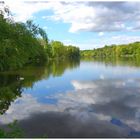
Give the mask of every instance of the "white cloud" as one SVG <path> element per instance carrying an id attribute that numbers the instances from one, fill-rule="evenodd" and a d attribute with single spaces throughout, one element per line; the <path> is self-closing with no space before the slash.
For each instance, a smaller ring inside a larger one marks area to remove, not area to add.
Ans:
<path id="1" fill-rule="evenodd" d="M 140 36 L 135 36 L 121 35 L 116 35 L 118 36 L 113 36 L 111 37 L 112 41 L 112 42 L 116 42 L 118 44 L 125 43 L 123 44 L 128 43 L 139 41 L 140 41 Z"/>
<path id="2" fill-rule="evenodd" d="M 48 30 L 48 27 L 46 26 L 44 26 L 43 29 Z"/>
<path id="3" fill-rule="evenodd" d="M 99 37 L 95 37 L 92 42 L 92 40 L 85 40 L 85 42 L 77 42 L 71 41 L 69 42 L 65 41 L 68 45 L 70 44 L 78 46 L 81 49 L 89 49 L 103 47 L 104 45 L 119 44 L 126 44 L 131 42 L 138 41 L 140 40 L 140 37 L 135 35 L 131 36 L 124 34 L 126 35 L 115 35 L 109 38 L 108 38 L 104 35 L 107 31 L 108 33 L 116 31 L 116 32 L 123 31 L 134 32 L 139 31 L 140 23 L 140 2 L 93 2 L 87 1 L 83 2 L 57 1 L 45 1 L 37 2 L 30 0 L 25 1 L 21 0 L 14 2 L 11 0 L 5 0 L 10 9 L 14 14 L 14 17 L 16 21 L 26 21 L 27 19 L 31 19 L 35 18 L 34 14 L 44 10 L 52 10 L 51 15 L 46 12 L 42 17 L 43 19 L 48 20 L 59 21 L 70 24 L 69 32 L 76 33 L 74 32 L 83 31 L 97 32 Z M 101 42 L 100 39 L 101 35 L 102 36 L 103 36 Z M 51 28 L 50 26 L 49 29 Z"/>
<path id="4" fill-rule="evenodd" d="M 14 15 L 14 19 L 17 21 L 21 21 L 24 22 L 29 19 L 33 18 L 34 14 L 40 11 L 52 8 L 53 4 L 57 4 L 53 2 L 48 3 L 50 2 L 40 3 L 42 2 L 35 3 L 31 3 L 34 1 L 30 0 L 25 1 L 21 0 L 14 2 L 11 0 L 5 0 L 6 4 L 7 5 L 8 5 L 11 11 Z"/>
<path id="5" fill-rule="evenodd" d="M 97 35 L 102 36 L 104 35 L 104 32 L 98 32 L 100 33 Z"/>
<path id="6" fill-rule="evenodd" d="M 135 29 L 139 30 L 140 10 L 140 4 L 137 2 L 89 2 L 91 1 L 83 2 L 76 2 L 56 1 L 58 2 L 51 1 L 37 2 L 30 0 L 26 0 L 28 1 L 24 2 L 21 0 L 14 2 L 11 0 L 5 0 L 6 2 L 9 6 L 11 10 L 15 15 L 15 19 L 18 21 L 24 21 L 28 19 L 33 17 L 34 14 L 40 11 L 45 10 L 52 10 L 53 14 L 51 16 L 45 15 L 41 17 L 53 20 L 57 20 L 61 21 L 65 23 L 70 23 L 71 25 L 69 31 L 72 32 L 82 31 L 101 32 L 124 31 L 126 30 L 130 31 L 130 29 L 134 30 Z M 128 24 L 127 23 L 131 24 L 132 28 L 125 26 Z M 100 36 L 104 33 L 99 33 Z"/>
<path id="7" fill-rule="evenodd" d="M 57 7 L 53 8 L 54 13 L 55 14 L 49 17 L 53 20 L 60 20 L 64 22 L 65 23 L 69 23 L 71 24 L 71 28 L 68 30 L 71 32 L 83 31 L 100 32 L 104 32 L 123 31 L 127 31 L 127 26 L 125 25 L 129 22 L 130 24 L 133 23 L 133 27 L 131 28 L 135 28 L 136 24 L 139 20 L 139 16 L 140 8 L 139 3 L 119 2 L 103 2 L 105 3 L 99 2 L 80 2 L 82 3 L 75 2 L 67 3 L 61 3 L 59 6 L 61 7 Z M 133 20 L 132 18 L 133 16 Z"/>

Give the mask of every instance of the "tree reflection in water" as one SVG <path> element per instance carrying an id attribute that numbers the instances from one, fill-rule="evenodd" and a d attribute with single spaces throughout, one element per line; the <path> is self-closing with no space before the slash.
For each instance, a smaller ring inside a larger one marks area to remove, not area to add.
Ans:
<path id="1" fill-rule="evenodd" d="M 5 112 L 9 107 L 11 103 L 12 102 L 18 97 L 20 97 L 22 92 L 20 77 L 19 75 L 0 75 L 0 114 L 6 113 Z"/>
<path id="2" fill-rule="evenodd" d="M 58 60 L 52 61 L 42 66 L 28 66 L 21 70 L 13 71 L 9 71 L 2 73 L 0 73 L 0 114 L 4 114 L 9 107 L 11 103 L 12 102 L 17 98 L 21 96 L 22 92 L 22 89 L 25 88 L 32 87 L 34 84 L 36 82 L 43 79 L 47 79 L 52 75 L 53 77 L 60 76 L 64 73 L 66 69 L 72 69 L 80 65 L 80 60 L 78 59 L 75 60 L 71 59 L 72 60 L 68 60 L 56 61 Z"/>

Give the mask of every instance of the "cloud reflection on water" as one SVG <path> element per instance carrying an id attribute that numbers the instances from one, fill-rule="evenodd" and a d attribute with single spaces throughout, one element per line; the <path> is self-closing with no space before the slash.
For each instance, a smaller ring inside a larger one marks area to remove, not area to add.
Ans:
<path id="1" fill-rule="evenodd" d="M 72 81 L 72 84 L 76 90 L 72 91 L 68 91 L 64 94 L 65 93 L 61 93 L 54 95 L 45 97 L 48 99 L 56 99 L 58 104 L 45 104 L 38 102 L 36 98 L 29 94 L 23 94 L 23 96 L 19 98 L 13 103 L 11 105 L 9 109 L 5 114 L 0 117 L 0 123 L 5 124 L 9 123 L 16 119 L 17 120 L 24 121 L 28 120 L 32 121 L 31 117 L 35 117 L 42 113 L 42 117 L 46 115 L 46 119 L 52 112 L 51 116 L 54 113 L 56 119 L 57 115 L 63 116 L 63 121 L 68 125 L 71 125 L 66 121 L 71 121 L 64 117 L 66 114 L 70 116 L 74 122 L 70 122 L 73 124 L 73 130 L 78 125 L 79 127 L 84 123 L 88 128 L 88 126 L 98 130 L 100 126 L 100 129 L 101 133 L 107 133 L 106 131 L 111 129 L 114 133 L 115 137 L 115 133 L 121 136 L 126 136 L 132 131 L 140 131 L 140 102 L 139 104 L 140 98 L 140 79 L 116 80 L 105 80 L 90 81 Z M 42 121 L 40 116 L 37 120 L 38 122 Z M 50 119 L 49 124 L 52 120 Z M 82 128 L 78 128 L 81 130 Z"/>

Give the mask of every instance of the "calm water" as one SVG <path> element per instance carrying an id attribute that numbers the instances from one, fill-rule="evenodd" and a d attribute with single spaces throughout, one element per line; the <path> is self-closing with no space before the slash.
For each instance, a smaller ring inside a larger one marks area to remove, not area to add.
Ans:
<path id="1" fill-rule="evenodd" d="M 0 75 L 0 126 L 7 125 L 17 119 L 21 128 L 22 127 L 26 134 L 26 137 L 41 137 L 45 134 L 49 137 L 117 137 L 140 137 L 140 61 L 133 59 L 127 59 L 125 60 L 92 60 L 70 61 L 54 62 L 43 66 L 33 67 L 27 67 L 22 70 L 2 73 Z"/>

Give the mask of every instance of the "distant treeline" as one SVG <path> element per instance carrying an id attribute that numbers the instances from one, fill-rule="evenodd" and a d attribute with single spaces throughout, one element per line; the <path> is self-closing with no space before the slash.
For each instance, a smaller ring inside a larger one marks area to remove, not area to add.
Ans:
<path id="1" fill-rule="evenodd" d="M 140 57 L 140 42 L 134 42 L 134 43 L 119 45 L 112 45 L 108 46 L 106 45 L 105 47 L 92 50 L 84 50 L 80 52 L 81 57 L 93 57 L 97 58 L 97 57 L 101 58 L 112 57 Z"/>
<path id="2" fill-rule="evenodd" d="M 52 59 L 67 58 L 65 57 L 70 58 L 79 57 L 80 53 L 79 48 L 74 46 L 66 46 L 62 43 L 58 41 L 49 41 L 49 40 L 45 31 L 37 25 L 34 24 L 33 21 L 29 20 L 25 23 L 23 23 L 15 22 L 12 18 L 11 14 L 8 8 L 4 7 L 2 8 L 4 9 L 0 9 L 0 71 L 11 70 L 17 69 L 22 67 L 27 64 L 38 64 L 43 63 Z"/>

